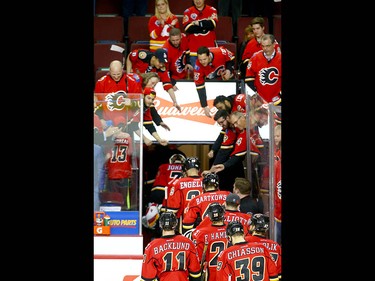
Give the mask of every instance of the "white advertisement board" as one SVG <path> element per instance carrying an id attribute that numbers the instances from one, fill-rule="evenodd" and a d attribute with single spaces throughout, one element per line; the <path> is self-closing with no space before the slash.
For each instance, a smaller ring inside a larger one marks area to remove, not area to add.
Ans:
<path id="1" fill-rule="evenodd" d="M 170 132 L 159 126 L 155 126 L 159 135 L 170 142 L 197 143 L 213 143 L 219 135 L 221 128 L 213 118 L 209 118 L 205 116 L 203 109 L 200 104 L 198 95 L 194 81 L 180 81 L 175 84 L 178 89 L 175 93 L 178 104 L 181 106 L 182 111 L 180 112 L 174 107 L 171 99 L 168 93 L 164 90 L 161 82 L 158 83 L 155 88 L 157 95 L 154 102 L 156 108 L 165 123 L 171 128 Z M 213 101 L 217 95 L 223 95 L 227 96 L 236 94 L 236 82 L 226 81 L 228 82 L 221 82 L 206 82 L 207 101 L 210 108 L 212 116 L 218 111 L 213 105 Z M 144 135 L 153 140 L 154 138 L 149 134 L 147 130 L 144 130 Z"/>

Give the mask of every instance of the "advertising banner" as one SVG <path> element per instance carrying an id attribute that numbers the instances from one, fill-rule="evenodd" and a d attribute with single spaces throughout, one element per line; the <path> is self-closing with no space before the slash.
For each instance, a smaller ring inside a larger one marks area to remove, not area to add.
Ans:
<path id="1" fill-rule="evenodd" d="M 139 232 L 140 225 L 139 216 L 139 211 L 116 211 L 114 212 L 106 212 L 106 213 L 110 218 L 108 224 L 110 227 L 111 231 L 111 235 L 127 234 L 128 235 L 137 235 Z"/>
<path id="2" fill-rule="evenodd" d="M 110 212 L 95 212 L 94 219 L 94 234 L 97 235 L 138 235 L 140 227 L 139 215 L 139 211 L 118 211 Z"/>
<path id="3" fill-rule="evenodd" d="M 156 96 L 154 103 L 157 110 L 164 122 L 171 128 L 170 132 L 159 126 L 155 126 L 159 135 L 170 142 L 213 143 L 219 135 L 221 128 L 216 122 L 213 117 L 217 110 L 213 105 L 213 101 L 217 95 L 223 95 L 228 96 L 236 93 L 237 82 L 205 82 L 208 105 L 210 107 L 212 118 L 205 116 L 204 111 L 200 104 L 198 95 L 194 81 L 178 81 L 176 85 L 178 89 L 175 93 L 178 104 L 181 106 L 182 111 L 180 112 L 175 108 L 169 95 L 163 88 L 161 81 L 155 86 Z M 143 130 L 144 133 L 148 138 L 153 139 L 147 130 Z"/>

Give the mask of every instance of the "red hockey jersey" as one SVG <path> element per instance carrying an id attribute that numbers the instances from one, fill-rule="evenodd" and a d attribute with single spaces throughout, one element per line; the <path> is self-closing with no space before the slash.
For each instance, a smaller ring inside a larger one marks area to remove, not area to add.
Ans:
<path id="1" fill-rule="evenodd" d="M 106 75 L 100 78 L 96 83 L 94 91 L 95 95 L 98 99 L 97 103 L 103 111 L 103 119 L 113 121 L 115 117 L 120 116 L 125 116 L 126 112 L 126 101 L 127 93 L 142 93 L 141 81 L 142 81 L 141 77 L 137 74 L 133 73 L 131 74 L 124 74 L 121 78 L 119 82 L 115 82 L 109 74 Z"/>
<path id="2" fill-rule="evenodd" d="M 203 251 L 205 243 L 207 243 L 207 247 L 204 261 L 206 261 L 206 272 L 207 278 L 203 280 L 216 281 L 217 269 L 217 262 L 219 253 L 226 249 L 228 246 L 228 240 L 226 234 L 226 223 L 222 226 L 215 225 L 211 225 L 211 224 L 204 227 L 198 228 L 193 231 L 192 235 L 192 239 L 196 247 L 199 259 L 202 260 Z"/>
<path id="3" fill-rule="evenodd" d="M 217 270 L 221 274 L 217 274 L 217 281 L 224 281 L 231 280 L 230 278 L 234 276 L 241 276 L 243 280 L 252 281 L 262 280 L 267 281 L 278 281 L 278 270 L 274 261 L 266 246 L 260 243 L 251 242 L 244 241 L 231 246 L 226 249 L 219 254 Z"/>
<path id="4" fill-rule="evenodd" d="M 194 81 L 197 89 L 204 87 L 205 79 L 217 79 L 221 80 L 222 73 L 226 68 L 226 62 L 231 61 L 235 59 L 235 57 L 233 53 L 227 49 L 221 46 L 222 47 L 217 47 L 209 48 L 210 54 L 209 54 L 212 59 L 211 64 L 210 62 L 207 66 L 203 66 L 197 59 L 194 71 Z"/>
<path id="5" fill-rule="evenodd" d="M 200 11 L 194 6 L 190 7 L 184 11 L 182 24 L 185 32 L 188 36 L 189 42 L 189 47 L 191 54 L 196 56 L 196 52 L 200 46 L 213 47 L 217 46 L 216 43 L 216 34 L 215 29 L 218 22 L 218 17 L 216 8 L 206 4 L 202 11 Z M 197 31 L 193 32 L 189 32 L 190 28 L 199 29 L 191 23 L 197 20 L 210 20 L 214 26 L 214 30 L 209 30 L 202 27 Z"/>
<path id="6" fill-rule="evenodd" d="M 183 177 L 176 180 L 172 182 L 172 184 L 168 186 L 168 196 L 166 204 L 167 211 L 171 211 L 175 213 L 177 218 L 179 218 L 183 215 L 184 211 L 187 207 L 191 199 L 203 193 L 202 187 L 202 183 L 203 177 L 201 176 L 192 176 L 190 177 Z"/>
<path id="7" fill-rule="evenodd" d="M 191 199 L 185 212 L 182 225 L 184 232 L 193 229 L 195 223 L 206 216 L 208 207 L 211 203 L 216 202 L 222 204 L 225 202 L 226 198 L 230 191 L 225 191 L 218 190 L 214 191 L 209 191 L 202 194 Z"/>
<path id="8" fill-rule="evenodd" d="M 245 82 L 254 81 L 254 85 L 258 94 L 268 103 L 273 103 L 276 105 L 281 99 L 281 85 L 282 71 L 281 64 L 282 62 L 281 53 L 276 51 L 274 56 L 269 62 L 264 55 L 264 51 L 258 51 L 250 60 L 248 64 L 246 69 L 246 73 Z"/>
<path id="9" fill-rule="evenodd" d="M 108 179 L 116 179 L 131 178 L 132 174 L 131 156 L 132 154 L 132 139 L 130 135 L 122 132 L 119 137 L 114 138 L 114 143 L 112 148 L 110 157 L 106 163 L 108 171 Z"/>
<path id="10" fill-rule="evenodd" d="M 171 78 L 176 80 L 187 79 L 187 73 L 184 68 L 185 68 L 186 64 L 186 57 L 189 52 L 188 47 L 188 41 L 187 36 L 183 33 L 181 33 L 181 39 L 180 46 L 177 48 L 168 40 L 164 43 L 163 48 L 167 50 L 168 56 L 168 68 L 170 72 Z"/>
<path id="11" fill-rule="evenodd" d="M 154 15 L 150 17 L 148 24 L 148 28 L 150 36 L 150 49 L 151 51 L 155 51 L 156 49 L 161 48 L 164 43 L 169 39 L 169 31 L 170 31 L 172 27 L 171 25 L 174 20 L 175 22 L 174 28 L 180 28 L 180 24 L 176 15 L 173 14 L 165 20 L 163 26 L 162 24 L 158 18 Z"/>
<path id="12" fill-rule="evenodd" d="M 152 280 L 156 279 L 160 281 L 184 281 L 189 280 L 189 276 L 197 278 L 200 276 L 200 266 L 197 254 L 197 252 L 193 243 L 189 238 L 179 234 L 179 235 L 162 236 L 151 241 L 146 247 L 144 251 L 141 275 L 141 280 Z"/>
<path id="13" fill-rule="evenodd" d="M 166 69 L 158 69 L 150 65 L 150 61 L 151 59 L 154 55 L 154 53 L 148 50 L 142 49 L 135 49 L 129 53 L 129 59 L 132 63 L 132 71 L 135 73 L 142 73 L 155 72 L 158 74 L 163 85 L 164 90 L 167 91 L 171 88 L 173 87 L 170 77 L 169 72 L 166 65 Z"/>
<path id="14" fill-rule="evenodd" d="M 249 234 L 250 235 L 245 236 L 245 240 L 249 242 L 257 242 L 261 243 L 266 246 L 274 260 L 276 264 L 278 271 L 279 276 L 281 277 L 282 273 L 282 263 L 281 246 L 276 241 L 258 236 Z"/>

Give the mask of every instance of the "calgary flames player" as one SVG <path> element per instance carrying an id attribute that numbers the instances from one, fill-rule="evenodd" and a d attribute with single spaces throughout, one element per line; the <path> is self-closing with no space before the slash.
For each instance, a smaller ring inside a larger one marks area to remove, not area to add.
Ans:
<path id="1" fill-rule="evenodd" d="M 162 164 L 159 166 L 151 192 L 150 197 L 150 201 L 158 204 L 162 204 L 164 199 L 167 197 L 167 192 L 166 187 L 170 184 L 175 180 L 183 176 L 183 166 L 186 159 L 184 155 L 180 154 L 173 154 L 169 159 L 169 163 Z"/>

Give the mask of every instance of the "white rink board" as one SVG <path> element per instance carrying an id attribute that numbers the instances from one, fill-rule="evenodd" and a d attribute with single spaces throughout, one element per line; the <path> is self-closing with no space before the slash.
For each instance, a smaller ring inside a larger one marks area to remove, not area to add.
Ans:
<path id="1" fill-rule="evenodd" d="M 175 91 L 176 98 L 178 103 L 182 109 L 181 113 L 173 106 L 172 101 L 168 93 L 164 90 L 161 81 L 155 87 L 157 95 L 154 102 L 156 108 L 165 123 L 171 128 L 170 132 L 159 126 L 155 126 L 159 135 L 170 142 L 201 142 L 206 143 L 215 141 L 221 131 L 221 127 L 214 121 L 213 116 L 218 110 L 213 105 L 213 101 L 217 95 L 223 95 L 228 96 L 236 93 L 236 82 L 205 82 L 207 97 L 207 101 L 211 111 L 212 118 L 205 117 L 203 110 L 200 105 L 198 94 L 196 89 L 195 82 L 177 82 L 176 85 L 179 90 Z M 154 139 L 147 130 L 144 130 L 144 135 L 154 141 Z M 135 140 L 140 140 L 136 135 Z"/>
<path id="2" fill-rule="evenodd" d="M 143 255 L 143 237 L 141 236 L 94 236 L 94 255 Z"/>
<path id="3" fill-rule="evenodd" d="M 94 281 L 128 281 L 139 280 L 142 267 L 142 259 L 136 257 L 142 257 L 143 253 L 143 236 L 94 236 Z M 95 255 L 108 255 L 108 258 L 95 258 Z M 126 257 L 127 255 L 132 257 Z"/>
<path id="4" fill-rule="evenodd" d="M 165 130 L 163 127 L 154 125 L 160 137 L 171 142 L 211 143 L 215 141 L 219 134 L 222 128 L 214 121 L 213 117 L 217 110 L 213 105 L 214 98 L 219 95 L 229 96 L 236 93 L 236 82 L 205 82 L 207 97 L 207 101 L 211 111 L 212 118 L 206 117 L 203 110 L 200 105 L 198 94 L 194 82 L 182 82 L 180 81 L 176 83 L 179 90 L 175 91 L 176 98 L 178 103 L 182 109 L 181 113 L 173 106 L 172 101 L 168 93 L 164 90 L 161 81 L 155 87 L 157 94 L 154 102 L 155 107 L 165 123 L 170 127 L 170 131 Z M 260 128 L 260 134 L 263 139 L 269 139 L 269 125 Z M 154 141 L 154 139 L 145 128 L 143 132 L 145 136 Z M 246 85 L 246 93 L 251 96 L 255 93 Z M 139 140 L 139 136 L 135 135 L 135 140 Z"/>
<path id="5" fill-rule="evenodd" d="M 136 281 L 140 280 L 141 273 L 142 267 L 142 259 L 94 259 L 94 281 Z"/>

